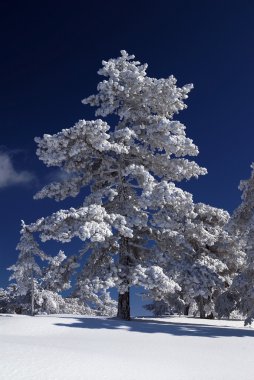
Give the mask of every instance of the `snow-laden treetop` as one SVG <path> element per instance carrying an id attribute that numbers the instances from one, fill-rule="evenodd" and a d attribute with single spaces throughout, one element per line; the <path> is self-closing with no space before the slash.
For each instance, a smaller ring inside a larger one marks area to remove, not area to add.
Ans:
<path id="1" fill-rule="evenodd" d="M 109 126 L 106 121 L 99 119 L 92 121 L 81 120 L 69 129 L 65 129 L 54 135 L 45 135 L 41 138 L 34 139 L 38 145 L 37 155 L 48 166 L 59 166 L 72 175 L 62 184 L 54 183 L 46 187 L 36 195 L 36 199 L 48 196 L 59 200 L 69 196 L 76 196 L 82 187 L 89 185 L 93 182 L 105 181 L 105 175 L 109 183 L 120 175 L 127 177 L 133 176 L 141 185 L 153 181 L 151 174 L 167 181 L 179 181 L 207 173 L 205 168 L 200 168 L 195 162 L 182 158 L 186 156 L 194 156 L 198 155 L 198 149 L 185 134 L 185 126 L 178 121 L 171 120 L 175 114 L 187 107 L 184 102 L 193 85 L 186 85 L 180 88 L 176 86 L 176 79 L 172 76 L 166 79 L 157 79 L 148 77 L 146 73 L 147 65 L 142 65 L 137 61 L 133 61 L 134 56 L 122 51 L 120 58 L 103 61 L 103 68 L 99 70 L 99 74 L 107 78 L 98 84 L 98 93 L 87 98 L 82 102 L 97 107 L 96 115 L 106 116 L 110 114 L 115 114 L 119 116 L 119 122 L 114 126 Z M 114 190 L 109 185 L 107 194 L 111 198 L 115 196 Z"/>
<path id="2" fill-rule="evenodd" d="M 98 71 L 98 74 L 109 78 L 99 83 L 97 88 L 98 94 L 89 97 L 83 100 L 83 104 L 88 104 L 99 107 L 95 115 L 105 116 L 112 114 L 118 114 L 120 118 L 128 121 L 133 124 L 142 122 L 143 119 L 146 124 L 147 119 L 153 121 L 157 120 L 156 116 L 163 116 L 171 119 L 173 115 L 186 107 L 184 102 L 193 86 L 191 83 L 180 88 L 176 86 L 176 80 L 173 75 L 166 79 L 161 79 L 151 78 L 147 76 L 146 70 L 148 66 L 147 64 L 141 65 L 139 61 L 133 61 L 135 55 L 130 55 L 122 49 L 120 58 L 102 61 L 103 68 Z"/>

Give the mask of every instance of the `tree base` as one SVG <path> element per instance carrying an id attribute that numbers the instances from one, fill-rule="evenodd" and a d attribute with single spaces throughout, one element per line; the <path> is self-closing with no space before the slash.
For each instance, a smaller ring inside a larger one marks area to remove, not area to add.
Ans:
<path id="1" fill-rule="evenodd" d="M 117 318 L 124 320 L 130 320 L 130 300 L 129 289 L 127 292 L 118 295 L 118 309 Z"/>

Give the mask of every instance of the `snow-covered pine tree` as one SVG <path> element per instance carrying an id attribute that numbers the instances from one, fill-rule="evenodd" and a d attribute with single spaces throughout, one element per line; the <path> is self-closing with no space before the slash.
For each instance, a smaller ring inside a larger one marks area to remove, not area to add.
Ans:
<path id="1" fill-rule="evenodd" d="M 143 308 L 153 313 L 153 315 L 157 317 L 174 314 L 175 310 L 171 309 L 168 302 L 166 302 L 162 299 L 160 300 L 156 300 L 151 303 L 145 304 Z"/>
<path id="2" fill-rule="evenodd" d="M 41 269 L 39 265 L 35 262 L 35 256 L 39 257 L 41 260 L 45 260 L 47 257 L 40 249 L 32 234 L 26 224 L 22 220 L 21 237 L 16 249 L 20 251 L 16 264 L 7 269 L 12 271 L 12 275 L 10 276 L 10 280 L 16 280 L 16 294 L 22 296 L 29 295 L 31 302 L 31 315 L 34 315 L 35 294 L 38 290 L 38 284 L 37 279 L 41 274 Z"/>
<path id="3" fill-rule="evenodd" d="M 49 290 L 41 288 L 36 294 L 35 300 L 36 310 L 36 314 L 73 314 L 92 315 L 96 315 L 96 310 L 91 309 L 89 306 L 85 305 L 82 301 L 77 298 L 71 297 L 64 297 L 60 294 L 54 291 Z"/>
<path id="4" fill-rule="evenodd" d="M 163 291 L 174 292 L 177 284 L 166 276 L 158 266 L 151 267 L 146 258 L 150 243 L 163 233 L 163 225 L 160 221 L 159 215 L 168 204 L 172 209 L 171 216 L 173 224 L 174 214 L 192 212 L 192 196 L 177 188 L 173 182 L 197 177 L 207 171 L 185 157 L 198 155 L 198 149 L 185 134 L 185 126 L 178 121 L 173 120 L 174 115 L 186 108 L 185 101 L 193 85 L 177 87 L 175 78 L 171 76 L 165 79 L 148 78 L 146 71 L 147 65 L 142 65 L 123 50 L 119 58 L 103 62 L 103 66 L 98 73 L 106 78 L 97 85 L 98 93 L 87 98 L 82 103 L 97 107 L 96 116 L 106 117 L 115 114 L 111 126 L 100 119 L 92 121 L 81 120 L 70 129 L 65 129 L 54 135 L 47 135 L 35 139 L 38 145 L 37 156 L 48 166 L 57 166 L 64 169 L 69 175 L 60 183 L 55 182 L 46 186 L 36 195 L 37 199 L 47 197 L 62 200 L 69 196 L 76 197 L 84 187 L 90 191 L 90 195 L 86 196 L 82 205 L 78 209 L 61 210 L 30 225 L 30 232 L 39 232 L 42 241 L 53 239 L 63 242 L 69 242 L 74 237 L 78 237 L 89 245 L 90 255 L 88 266 L 92 269 L 88 278 L 99 277 L 106 288 L 110 285 L 119 288 L 118 309 L 118 318 L 130 319 L 129 289 L 132 284 L 140 284 L 147 288 L 152 288 L 159 285 L 163 287 Z"/>
<path id="5" fill-rule="evenodd" d="M 195 301 L 200 317 L 203 318 L 207 315 L 214 315 L 214 304 L 216 299 L 229 285 L 232 281 L 232 277 L 235 273 L 237 267 L 236 262 L 236 257 L 240 251 L 231 248 L 234 246 L 234 241 L 230 235 L 224 230 L 225 226 L 229 219 L 229 215 L 226 211 L 201 203 L 197 203 L 194 208 L 196 216 L 191 222 L 186 225 L 184 234 L 190 249 L 186 250 L 182 257 L 176 266 L 175 266 L 177 281 L 181 287 L 182 298 L 186 307 L 191 306 Z"/>
<path id="6" fill-rule="evenodd" d="M 17 293 L 17 285 L 15 284 L 11 284 L 5 289 L 0 288 L 0 313 L 15 313 L 20 314 L 24 312 L 24 311 L 28 312 L 32 311 L 30 309 L 30 302 L 29 305 L 29 311 L 27 307 L 26 297 L 21 295 Z"/>
<path id="7" fill-rule="evenodd" d="M 8 313 L 8 306 L 10 303 L 10 296 L 8 291 L 2 288 L 0 288 L 0 313 Z"/>
<path id="8" fill-rule="evenodd" d="M 52 257 L 48 256 L 48 265 L 42 268 L 42 275 L 40 281 L 40 292 L 38 292 L 36 299 L 37 308 L 42 312 L 49 314 L 55 313 L 82 314 L 114 316 L 116 315 L 116 303 L 104 289 L 101 290 L 97 296 L 91 286 L 92 282 L 89 282 L 89 286 L 82 293 L 75 290 L 71 292 L 71 296 L 64 298 L 58 293 L 71 288 L 71 279 L 79 265 L 79 261 L 82 257 L 82 253 L 77 256 L 75 255 L 67 257 L 61 249 L 56 256 Z"/>
<path id="9" fill-rule="evenodd" d="M 254 162 L 251 166 L 252 170 L 251 177 L 247 180 L 241 181 L 239 187 L 242 192 L 242 202 L 232 215 L 228 228 L 231 234 L 233 234 L 245 253 L 245 256 L 241 255 L 238 259 L 240 266 L 240 270 L 236 271 L 236 275 L 229 289 L 220 298 L 217 303 L 216 308 L 220 316 L 225 316 L 229 317 L 230 313 L 235 310 L 239 311 L 242 315 L 246 317 L 245 322 L 246 325 L 252 323 L 254 319 Z"/>
<path id="10" fill-rule="evenodd" d="M 70 302 L 66 301 L 59 293 L 71 288 L 71 279 L 77 267 L 79 267 L 76 256 L 67 257 L 61 249 L 56 256 L 47 256 L 47 265 L 42 268 L 41 273 L 38 292 L 37 292 L 35 300 L 36 306 L 39 313 L 53 314 L 56 313 L 70 313 L 75 314 L 78 310 L 84 314 L 87 314 L 88 310 L 92 315 L 92 310 L 87 308 L 80 303 L 78 307 L 78 300 Z M 71 312 L 71 305 L 73 305 L 73 309 Z"/>
<path id="11" fill-rule="evenodd" d="M 160 256 L 155 255 L 154 258 L 160 257 L 159 266 L 163 268 L 165 274 L 174 279 L 180 288 L 173 294 L 163 294 L 160 289 L 156 287 L 149 292 L 150 298 L 154 299 L 153 308 L 155 313 L 157 312 L 156 307 L 162 306 L 155 300 L 162 300 L 177 312 L 187 314 L 189 308 L 194 308 L 198 311 L 201 318 L 209 314 L 214 314 L 214 304 L 217 297 L 231 284 L 233 276 L 239 268 L 238 261 L 242 254 L 237 243 L 233 237 L 224 229 L 229 219 L 229 215 L 226 211 L 201 203 L 194 204 L 193 212 L 183 219 L 178 221 L 181 226 L 181 230 L 178 226 L 175 230 L 168 231 L 166 239 L 161 239 L 158 244 L 159 249 L 165 254 Z"/>

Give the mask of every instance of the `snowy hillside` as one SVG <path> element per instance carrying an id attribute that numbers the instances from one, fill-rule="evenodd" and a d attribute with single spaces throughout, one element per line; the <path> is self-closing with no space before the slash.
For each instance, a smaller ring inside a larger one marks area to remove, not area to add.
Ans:
<path id="1" fill-rule="evenodd" d="M 1 379 L 8 380 L 82 380 L 152 380 L 156 379 L 165 380 L 171 379 L 178 380 L 195 380 L 203 378 L 207 380 L 242 380 L 253 380 L 254 328 L 243 328 L 243 321 L 225 321 L 203 320 L 181 317 L 159 318 L 141 318 L 128 322 L 111 319 L 92 317 L 64 316 L 38 316 L 34 317 L 10 315 L 0 315 L 0 367 Z"/>

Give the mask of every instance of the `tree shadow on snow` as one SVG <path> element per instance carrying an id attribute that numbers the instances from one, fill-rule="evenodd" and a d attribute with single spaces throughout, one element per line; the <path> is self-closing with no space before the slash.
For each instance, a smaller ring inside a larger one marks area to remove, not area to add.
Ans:
<path id="1" fill-rule="evenodd" d="M 185 323 L 169 321 L 160 321 L 153 319 L 134 319 L 130 321 L 124 321 L 112 318 L 108 318 L 70 317 L 60 317 L 65 319 L 67 318 L 76 319 L 76 321 L 72 323 L 57 323 L 56 326 L 62 327 L 94 329 L 124 330 L 128 332 L 151 333 L 160 333 L 178 336 L 207 337 L 213 338 L 228 337 L 254 337 L 254 330 L 242 327 L 242 328 L 224 326 L 208 325 L 204 323 L 194 324 L 196 323 Z"/>

